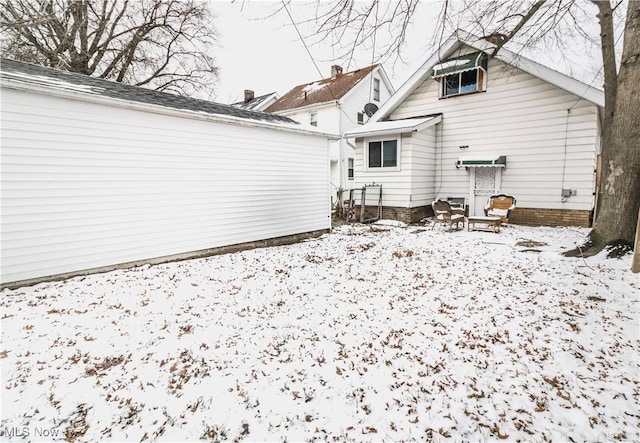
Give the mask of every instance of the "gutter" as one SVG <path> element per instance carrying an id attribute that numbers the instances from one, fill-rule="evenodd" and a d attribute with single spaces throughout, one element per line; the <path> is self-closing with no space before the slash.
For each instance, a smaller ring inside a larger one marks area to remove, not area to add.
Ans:
<path id="1" fill-rule="evenodd" d="M 109 105 L 117 107 L 191 119 L 250 127 L 276 130 L 310 136 L 324 137 L 330 140 L 340 140 L 340 135 L 327 133 L 308 128 L 307 126 L 284 123 L 275 123 L 264 121 L 248 119 L 220 114 L 216 114 L 179 108 L 173 108 L 164 106 L 133 101 L 68 89 L 61 89 L 57 87 L 11 79 L 0 75 L 0 85 L 4 88 L 38 93 L 81 101 Z"/>

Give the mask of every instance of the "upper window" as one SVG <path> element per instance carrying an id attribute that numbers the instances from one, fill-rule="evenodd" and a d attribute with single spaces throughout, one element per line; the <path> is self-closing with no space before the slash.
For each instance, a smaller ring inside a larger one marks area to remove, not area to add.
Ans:
<path id="1" fill-rule="evenodd" d="M 441 96 L 444 97 L 482 91 L 483 72 L 480 68 L 475 70 L 467 71 L 444 76 L 441 79 Z"/>
<path id="2" fill-rule="evenodd" d="M 380 101 L 380 79 L 376 78 L 374 78 L 373 83 L 373 99 L 377 101 Z"/>
<path id="3" fill-rule="evenodd" d="M 360 124 L 364 124 L 364 113 L 362 112 L 358 112 L 357 115 L 357 123 Z"/>
<path id="4" fill-rule="evenodd" d="M 395 140 L 372 141 L 368 143 L 368 168 L 396 168 L 398 165 L 398 140 L 394 139 Z"/>
<path id="5" fill-rule="evenodd" d="M 318 127 L 316 126 L 318 125 L 317 118 L 317 113 L 313 112 L 311 113 L 310 114 L 310 125 Z"/>
<path id="6" fill-rule="evenodd" d="M 444 98 L 454 96 L 479 92 L 483 92 L 486 79 L 486 75 L 488 64 L 488 57 L 486 53 L 479 51 L 448 59 L 435 65 L 433 69 L 433 75 L 440 83 L 440 98 Z"/>
<path id="7" fill-rule="evenodd" d="M 348 179 L 353 180 L 354 178 L 354 159 L 352 158 L 348 158 Z"/>

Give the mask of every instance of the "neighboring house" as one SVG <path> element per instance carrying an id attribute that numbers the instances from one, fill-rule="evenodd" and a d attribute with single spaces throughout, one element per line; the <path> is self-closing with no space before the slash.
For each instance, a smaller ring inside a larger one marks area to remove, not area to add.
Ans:
<path id="1" fill-rule="evenodd" d="M 366 114 L 365 109 L 372 111 L 380 107 L 390 97 L 394 90 L 390 81 L 381 65 L 377 64 L 345 73 L 339 65 L 331 66 L 331 76 L 324 79 L 296 86 L 267 108 L 265 111 L 285 116 L 302 123 L 310 124 L 325 132 L 341 134 L 368 121 L 370 116 Z M 331 196 L 333 204 L 340 203 L 339 191 L 352 189 L 354 185 L 354 163 L 355 153 L 353 145 L 345 139 L 333 143 L 331 149 Z M 342 200 L 348 198 L 348 194 L 344 193 Z"/>
<path id="2" fill-rule="evenodd" d="M 453 199 L 466 203 L 469 215 L 481 215 L 489 194 L 503 193 L 515 196 L 518 204 L 509 221 L 525 224 L 590 226 L 593 215 L 596 187 L 596 168 L 600 139 L 600 113 L 604 104 L 604 92 L 502 48 L 494 58 L 489 57 L 495 45 L 459 30 L 442 45 L 365 125 L 347 132 L 346 136 L 357 139 L 355 175 L 357 187 L 373 182 L 383 185 L 383 217 L 415 222 L 431 214 L 430 204 L 437 198 Z"/>
<path id="3" fill-rule="evenodd" d="M 275 92 L 256 97 L 253 90 L 244 90 L 244 100 L 240 102 L 232 103 L 231 106 L 237 107 L 243 109 L 257 111 L 263 111 L 275 102 L 280 96 Z"/>
<path id="4" fill-rule="evenodd" d="M 262 245 L 277 244 L 327 232 L 330 228 L 330 200 L 328 196 L 329 154 L 328 135 L 284 117 L 140 88 L 73 73 L 2 59 L 0 63 L 2 168 L 1 247 L 2 268 L 1 287 L 17 285 L 143 263 L 155 263 Z"/>

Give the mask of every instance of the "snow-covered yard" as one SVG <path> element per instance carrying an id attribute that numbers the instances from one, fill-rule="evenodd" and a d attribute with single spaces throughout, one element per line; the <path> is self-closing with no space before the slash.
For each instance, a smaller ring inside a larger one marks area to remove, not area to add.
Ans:
<path id="1" fill-rule="evenodd" d="M 463 441 L 640 441 L 638 353 L 640 281 L 629 269 L 631 259 L 566 258 L 559 253 L 581 242 L 587 230 L 509 226 L 499 234 L 385 225 L 342 226 L 329 235 L 299 244 L 113 272 L 1 292 L 2 322 L 2 431 L 4 440 L 151 441 L 312 441 Z"/>

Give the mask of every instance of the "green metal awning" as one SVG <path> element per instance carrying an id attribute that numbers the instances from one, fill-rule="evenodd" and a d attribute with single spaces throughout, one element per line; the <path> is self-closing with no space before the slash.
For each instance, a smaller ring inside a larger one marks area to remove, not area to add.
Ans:
<path id="1" fill-rule="evenodd" d="M 488 58 L 485 52 L 480 51 L 449 59 L 434 66 L 433 71 L 433 77 L 440 77 L 448 75 L 467 71 L 482 67 L 486 72 L 487 68 Z"/>
<path id="2" fill-rule="evenodd" d="M 490 156 L 488 157 L 460 157 L 456 164 L 456 168 L 465 167 L 506 167 L 506 156 Z"/>

